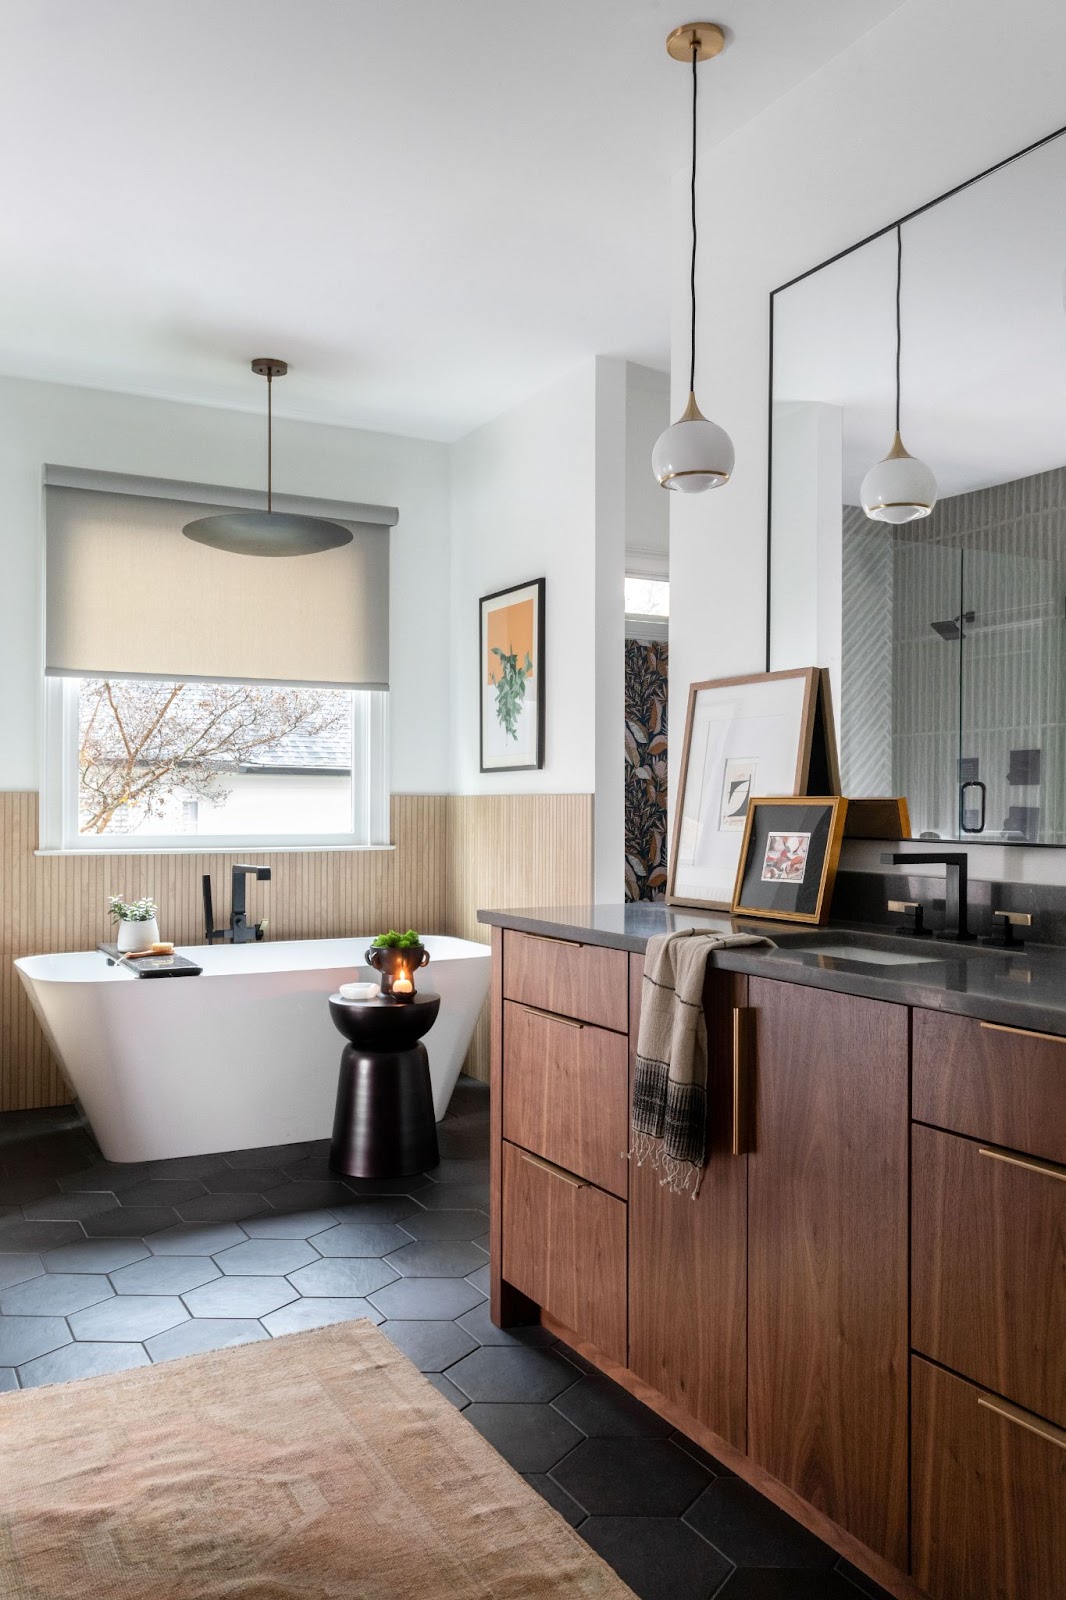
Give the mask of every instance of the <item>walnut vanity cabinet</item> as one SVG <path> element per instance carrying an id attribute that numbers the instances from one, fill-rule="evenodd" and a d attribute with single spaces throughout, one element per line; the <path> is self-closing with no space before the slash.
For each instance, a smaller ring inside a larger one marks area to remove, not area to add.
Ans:
<path id="1" fill-rule="evenodd" d="M 900 1569 L 908 1561 L 908 1010 L 901 1006 L 751 977 L 747 986 L 756 1039 L 753 1142 L 748 1161 L 748 1454 L 771 1474 Z"/>

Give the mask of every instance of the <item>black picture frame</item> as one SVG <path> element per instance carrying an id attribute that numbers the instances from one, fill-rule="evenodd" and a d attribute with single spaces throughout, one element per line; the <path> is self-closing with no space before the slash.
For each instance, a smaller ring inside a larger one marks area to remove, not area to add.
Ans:
<path id="1" fill-rule="evenodd" d="M 514 772 L 540 770 L 544 765 L 546 696 L 545 625 L 546 579 L 541 577 L 495 591 L 479 598 L 479 632 L 478 655 L 479 689 L 479 770 L 483 773 Z M 519 603 L 527 597 L 533 601 L 534 611 L 532 625 L 533 648 L 531 655 L 536 692 L 535 712 L 532 721 L 533 747 L 530 760 L 506 761 L 486 748 L 486 727 L 489 714 L 486 691 L 488 680 L 488 644 L 487 619 L 493 609 L 502 609 L 502 602 Z"/>

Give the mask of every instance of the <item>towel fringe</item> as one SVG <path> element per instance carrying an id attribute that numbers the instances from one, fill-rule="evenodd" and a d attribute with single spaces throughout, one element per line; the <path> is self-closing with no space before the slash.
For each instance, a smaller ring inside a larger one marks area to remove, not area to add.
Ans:
<path id="1" fill-rule="evenodd" d="M 621 1154 L 626 1160 L 634 1160 L 638 1168 L 647 1164 L 655 1171 L 661 1172 L 660 1185 L 679 1195 L 688 1192 L 691 1199 L 696 1200 L 699 1194 L 705 1169 L 692 1162 L 670 1156 L 665 1151 L 663 1140 L 634 1130 L 632 1147 Z"/>

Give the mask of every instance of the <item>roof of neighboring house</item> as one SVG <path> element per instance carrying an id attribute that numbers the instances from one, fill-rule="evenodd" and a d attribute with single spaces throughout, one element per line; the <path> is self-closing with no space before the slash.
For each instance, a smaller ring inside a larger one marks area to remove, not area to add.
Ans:
<path id="1" fill-rule="evenodd" d="M 298 773 L 303 772 L 347 774 L 351 769 L 351 737 L 346 729 L 317 735 L 296 733 L 279 740 L 272 748 L 261 751 L 253 758 L 240 763 L 238 770 L 242 772 L 277 772 Z"/>

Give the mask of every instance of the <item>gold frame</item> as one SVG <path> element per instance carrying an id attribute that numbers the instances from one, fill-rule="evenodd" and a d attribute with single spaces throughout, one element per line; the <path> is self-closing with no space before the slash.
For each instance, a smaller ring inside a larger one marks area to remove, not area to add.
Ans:
<path id="1" fill-rule="evenodd" d="M 830 785 L 839 794 L 840 776 L 828 668 L 809 667 L 760 673 L 695 682 L 689 686 L 682 754 L 669 855 L 665 904 L 723 911 L 730 911 L 730 902 L 682 896 L 676 894 L 677 858 L 688 776 L 693 722 L 697 697 L 701 692 L 797 678 L 806 680 L 799 733 L 794 788 L 795 795 L 802 795 L 808 785 L 815 730 L 820 718 Z M 741 861 L 744 848 L 742 840 Z"/>
<path id="2" fill-rule="evenodd" d="M 828 918 L 844 834 L 848 800 L 838 795 L 817 796 L 752 797 L 749 803 L 736 880 L 730 909 L 733 915 L 743 915 L 754 918 L 794 922 L 818 926 Z M 748 862 L 757 809 L 762 806 L 827 806 L 831 811 L 830 829 L 821 871 L 816 908 L 813 913 L 788 912 L 744 906 L 740 901 Z"/>

